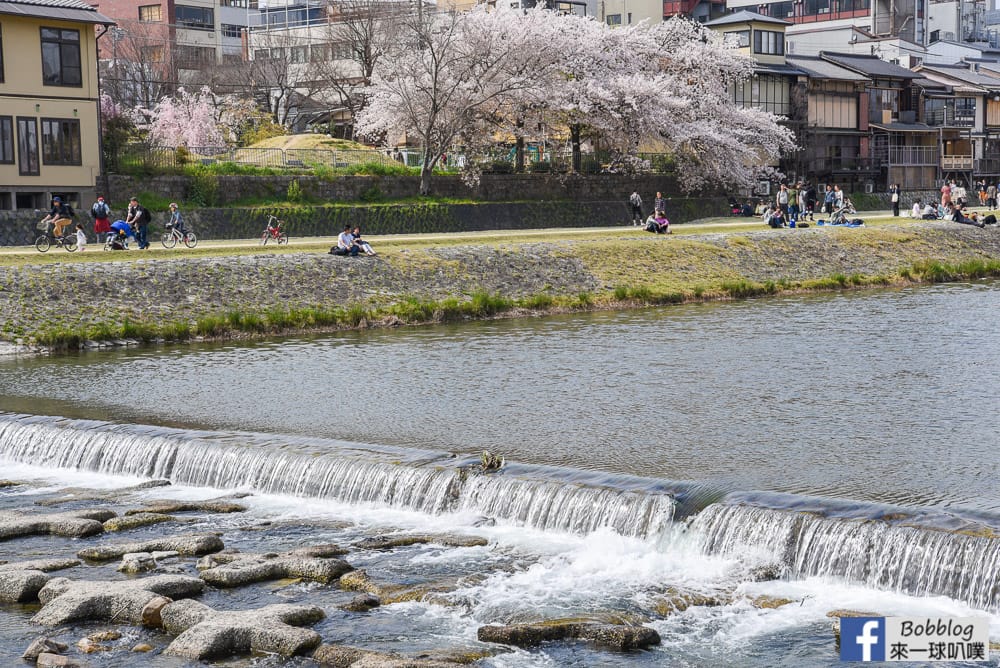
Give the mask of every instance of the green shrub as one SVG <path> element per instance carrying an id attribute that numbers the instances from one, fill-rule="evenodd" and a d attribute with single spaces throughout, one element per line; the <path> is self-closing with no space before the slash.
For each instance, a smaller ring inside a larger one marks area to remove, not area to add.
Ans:
<path id="1" fill-rule="evenodd" d="M 191 154 L 186 146 L 181 145 L 175 148 L 175 163 L 182 166 L 191 162 Z"/>
<path id="2" fill-rule="evenodd" d="M 359 194 L 359 198 L 361 201 L 371 203 L 383 201 L 385 196 L 377 185 L 372 185 Z"/>
<path id="3" fill-rule="evenodd" d="M 219 184 L 218 178 L 215 173 L 203 168 L 195 169 L 191 175 L 189 187 L 188 199 L 192 204 L 202 207 L 210 207 L 215 205 L 218 200 Z"/>
<path id="4" fill-rule="evenodd" d="M 298 179 L 294 179 L 289 182 L 287 189 L 286 197 L 289 202 L 297 203 L 302 201 L 303 195 Z"/>
<path id="5" fill-rule="evenodd" d="M 539 161 L 530 164 L 528 168 L 529 173 L 548 173 L 552 172 L 552 166 L 550 162 L 546 161 Z"/>

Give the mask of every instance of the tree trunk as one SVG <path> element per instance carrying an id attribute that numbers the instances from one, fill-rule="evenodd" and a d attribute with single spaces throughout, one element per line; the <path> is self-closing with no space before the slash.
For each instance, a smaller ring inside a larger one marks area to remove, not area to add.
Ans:
<path id="1" fill-rule="evenodd" d="M 516 125 L 518 132 L 516 139 L 515 152 L 515 166 L 514 171 L 517 173 L 523 173 L 525 169 L 525 143 L 523 135 L 520 131 L 524 125 L 523 119 L 518 119 Z"/>
<path id="2" fill-rule="evenodd" d="M 572 167 L 573 171 L 579 173 L 582 167 L 581 137 L 582 131 L 580 124 L 573 124 L 569 126 L 570 131 L 572 151 Z"/>
<path id="3" fill-rule="evenodd" d="M 423 153 L 423 157 L 421 166 L 420 181 L 420 195 L 426 196 L 431 194 L 431 180 L 434 163 L 433 157 L 429 148 L 425 146 Z"/>

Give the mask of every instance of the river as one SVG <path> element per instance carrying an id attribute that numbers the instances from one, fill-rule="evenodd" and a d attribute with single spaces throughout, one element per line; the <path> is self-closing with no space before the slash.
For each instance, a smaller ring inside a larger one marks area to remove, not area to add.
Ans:
<path id="1" fill-rule="evenodd" d="M 329 530 L 338 542 L 379 530 L 458 530 L 488 537 L 489 548 L 432 549 L 358 558 L 391 581 L 467 577 L 452 594 L 462 606 L 404 603 L 381 608 L 372 627 L 340 617 L 319 624 L 343 642 L 405 653 L 438 647 L 476 649 L 476 625 L 575 616 L 628 616 L 658 629 L 664 644 L 646 654 L 610 655 L 572 642 L 498 655 L 487 665 L 835 665 L 837 657 L 825 612 L 842 607 L 892 614 L 989 614 L 995 638 L 1000 638 L 1000 541 L 981 537 L 1000 528 L 1000 405 L 995 380 L 1000 374 L 1000 283 L 985 282 L 543 318 L 350 333 L 245 344 L 202 345 L 6 360 L 0 367 L 0 456 L 11 476 L 40 481 L 26 490 L 0 493 L 0 509 L 53 492 L 52 478 L 105 487 L 153 477 L 171 478 L 177 495 L 211 496 L 226 488 L 253 491 L 251 514 L 269 520 L 351 521 L 352 529 Z M 720 594 L 726 601 L 666 616 L 655 612 L 665 590 Z M 280 548 L 303 540 L 300 528 L 248 539 L 227 519 L 220 525 L 248 550 L 258 540 Z M 456 477 L 456 467 L 472 466 L 483 449 L 507 458 L 499 474 Z M 784 577 L 774 582 L 753 582 L 747 569 L 778 560 Z M 797 601 L 772 611 L 749 604 L 762 593 Z M 259 596 L 248 593 L 226 600 L 242 607 L 260 604 Z M 322 590 L 307 589 L 297 599 L 330 604 Z M 12 640 L 30 639 L 30 626 L 19 626 Z M 0 543 L 0 558 L 9 558 L 16 542 Z M 42 550 L 47 538 L 27 541 Z"/>

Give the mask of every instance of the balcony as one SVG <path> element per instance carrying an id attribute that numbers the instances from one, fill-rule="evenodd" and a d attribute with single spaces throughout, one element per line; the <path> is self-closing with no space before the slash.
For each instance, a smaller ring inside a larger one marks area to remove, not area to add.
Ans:
<path id="1" fill-rule="evenodd" d="M 935 146 L 905 146 L 901 147 L 886 147 L 873 151 L 873 159 L 879 160 L 883 165 L 892 166 L 930 166 L 937 167 L 939 163 L 939 148 Z"/>
<path id="2" fill-rule="evenodd" d="M 996 158 L 990 158 L 986 159 L 974 160 L 974 170 L 977 175 L 1000 175 L 1000 159 Z"/>
<path id="3" fill-rule="evenodd" d="M 941 157 L 941 167 L 943 171 L 968 171 L 973 170 L 975 161 L 972 155 L 946 155 Z"/>

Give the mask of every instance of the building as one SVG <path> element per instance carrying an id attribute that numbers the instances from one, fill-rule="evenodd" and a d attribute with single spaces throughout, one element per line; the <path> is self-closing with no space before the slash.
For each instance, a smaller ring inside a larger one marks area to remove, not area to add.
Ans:
<path id="1" fill-rule="evenodd" d="M 99 95 L 97 41 L 114 22 L 82 0 L 4 0 L 0 5 L 0 209 L 48 208 L 52 196 L 59 195 L 77 208 L 93 199 L 95 183 L 101 172 L 98 105 Z"/>

